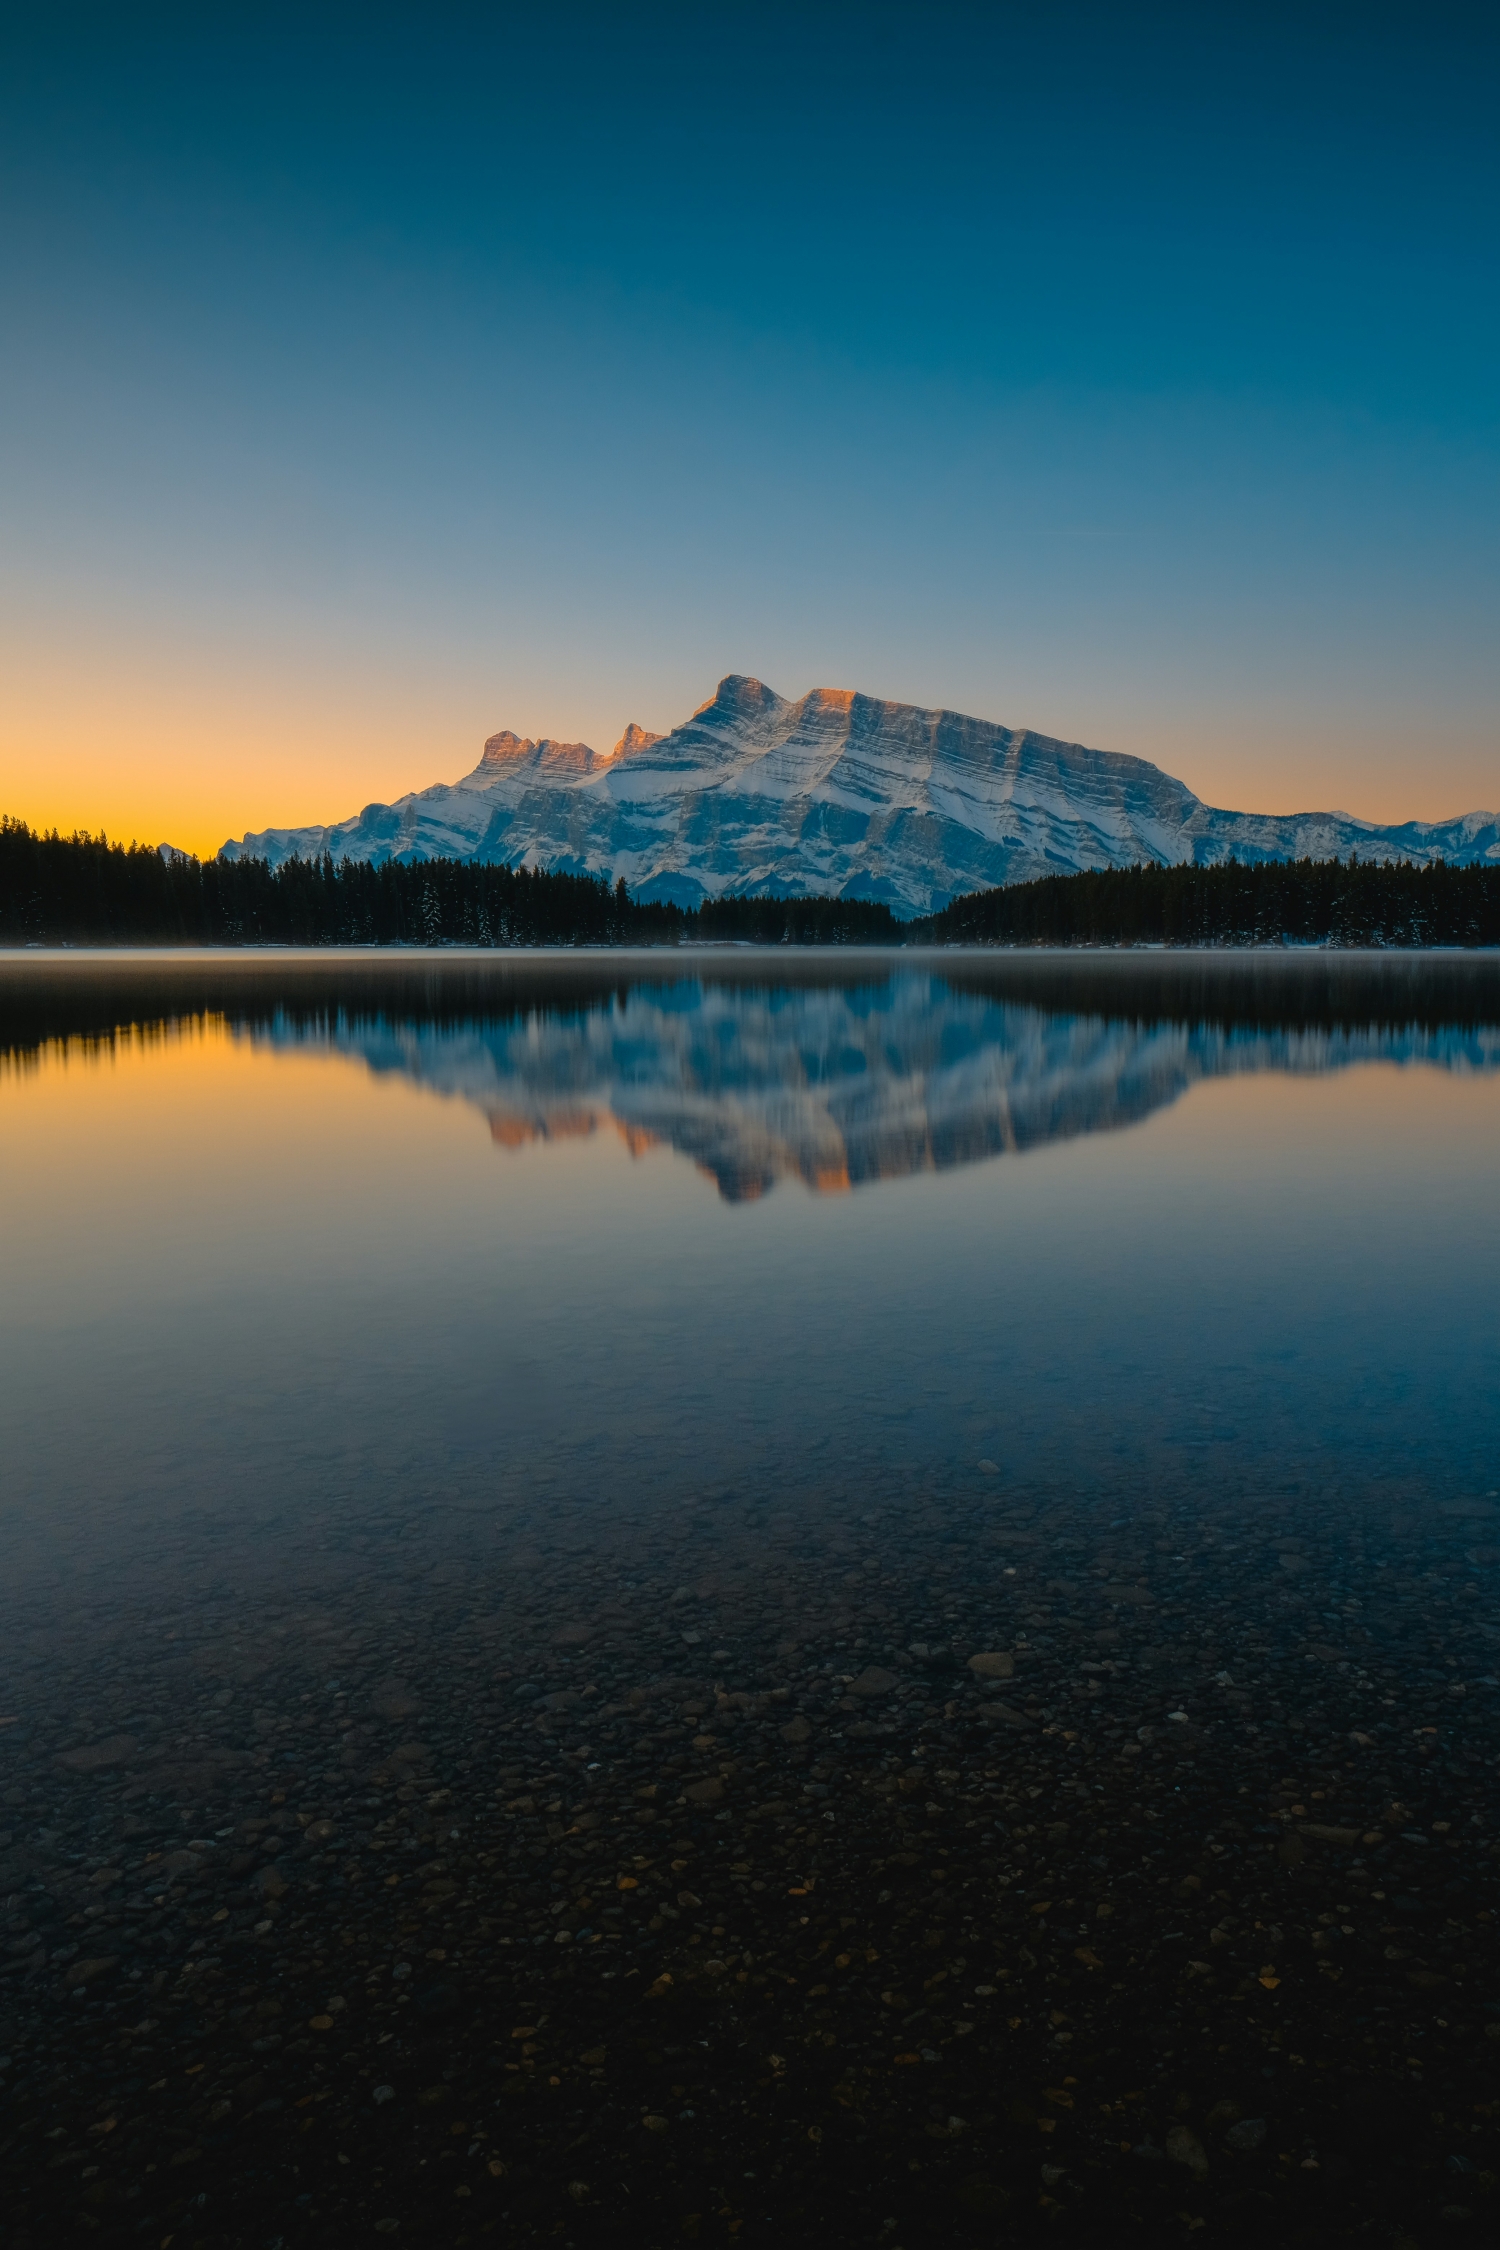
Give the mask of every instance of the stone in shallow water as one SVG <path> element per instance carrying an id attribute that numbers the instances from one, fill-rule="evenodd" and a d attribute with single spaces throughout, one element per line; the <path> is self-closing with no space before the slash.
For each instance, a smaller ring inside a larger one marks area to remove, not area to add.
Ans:
<path id="1" fill-rule="evenodd" d="M 1267 2124 L 1264 2118 L 1248 2118 L 1235 2123 L 1225 2134 L 1225 2146 L 1241 2153 L 1253 2152 L 1261 2146 L 1266 2138 Z"/>
<path id="2" fill-rule="evenodd" d="M 116 1956 L 108 1956 L 83 1959 L 76 1962 L 68 1969 L 64 1978 L 65 1989 L 76 1990 L 102 1976 L 116 1966 Z"/>
<path id="3" fill-rule="evenodd" d="M 57 1762 L 72 1771 L 91 1772 L 127 1762 L 133 1758 L 138 1746 L 136 1738 L 125 1735 L 117 1735 L 61 1753 Z"/>
<path id="4" fill-rule="evenodd" d="M 849 1693 L 864 1698 L 873 1699 L 883 1697 L 895 1689 L 898 1684 L 897 1676 L 877 1666 L 870 1665 L 850 1684 Z"/>
<path id="5" fill-rule="evenodd" d="M 998 1721 L 1008 1726 L 1023 1729 L 1034 1727 L 1039 1723 L 1025 1712 L 1003 1701 L 994 1701 L 985 1705 L 980 1715 L 982 1721 Z"/>
<path id="6" fill-rule="evenodd" d="M 1014 1658 L 1009 1652 L 979 1652 L 968 1659 L 968 1669 L 978 1677 L 988 1679 L 1010 1679 L 1014 1673 Z"/>
<path id="7" fill-rule="evenodd" d="M 1168 2130 L 1165 2140 L 1165 2152 L 1169 2159 L 1189 2170 L 1198 2178 L 1204 2178 L 1208 2171 L 1208 2160 L 1199 2138 L 1187 2127 L 1179 2123 Z"/>

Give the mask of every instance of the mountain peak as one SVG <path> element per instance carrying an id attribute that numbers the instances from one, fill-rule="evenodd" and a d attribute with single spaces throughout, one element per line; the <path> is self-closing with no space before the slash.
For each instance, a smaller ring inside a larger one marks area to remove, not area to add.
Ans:
<path id="1" fill-rule="evenodd" d="M 643 729 L 634 722 L 629 722 L 610 755 L 614 761 L 647 748 L 664 739 L 663 735 Z"/>
<path id="2" fill-rule="evenodd" d="M 712 697 L 693 713 L 694 720 L 715 712 L 738 718 L 752 718 L 782 708 L 784 699 L 758 679 L 744 675 L 730 674 L 721 679 Z"/>

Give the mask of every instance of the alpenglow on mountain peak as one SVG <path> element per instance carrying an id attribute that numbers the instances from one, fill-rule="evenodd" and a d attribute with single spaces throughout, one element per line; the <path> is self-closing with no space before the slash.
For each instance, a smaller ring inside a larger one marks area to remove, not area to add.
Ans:
<path id="1" fill-rule="evenodd" d="M 261 830 L 223 846 L 225 857 L 312 858 L 477 860 L 623 879 L 638 897 L 693 905 L 705 896 L 763 892 L 885 900 L 899 915 L 932 912 L 958 894 L 1046 874 L 1135 864 L 1344 857 L 1392 860 L 1500 861 L 1500 822 L 1484 811 L 1446 822 L 1379 826 L 1333 811 L 1274 816 L 1216 810 L 1153 763 L 946 711 L 889 702 L 848 690 L 814 689 L 792 702 L 750 676 L 732 674 L 686 722 L 658 737 L 632 722 L 607 755 L 581 744 L 495 733 L 471 773 L 365 809 L 335 826 Z"/>

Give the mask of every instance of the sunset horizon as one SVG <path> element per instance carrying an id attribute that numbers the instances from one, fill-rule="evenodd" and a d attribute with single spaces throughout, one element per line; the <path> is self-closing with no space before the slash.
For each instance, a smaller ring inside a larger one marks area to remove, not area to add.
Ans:
<path id="1" fill-rule="evenodd" d="M 1461 17 L 1377 15 L 1346 39 L 1335 12 L 1261 21 L 1105 11 L 732 10 L 706 25 L 665 7 L 631 25 L 595 8 L 435 22 L 415 41 L 402 11 L 207 17 L 170 5 L 130 21 L 85 6 L 86 39 L 37 18 L 7 33 L 4 271 L 13 337 L 0 385 L 12 436 L 0 649 L 0 808 L 35 825 L 175 841 L 202 854 L 248 829 L 325 821 L 464 772 L 497 727 L 607 746 L 629 718 L 665 733 L 734 669 L 800 694 L 820 682 L 1152 760 L 1212 804 L 1265 813 L 1340 808 L 1374 821 L 1443 820 L 1500 802 L 1500 665 L 1494 633 L 1500 477 L 1490 385 L 1497 296 L 1484 282 L 1496 184 L 1482 69 Z"/>

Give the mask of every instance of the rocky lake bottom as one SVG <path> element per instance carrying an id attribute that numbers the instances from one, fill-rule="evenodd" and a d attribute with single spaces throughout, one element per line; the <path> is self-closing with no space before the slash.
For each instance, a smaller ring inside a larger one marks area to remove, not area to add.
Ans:
<path id="1" fill-rule="evenodd" d="M 12 1609 L 1 1742 L 3 2189 L 13 2250 L 70 2241 L 253 2249 L 382 2238 L 427 2243 L 1080 2241 L 1411 2245 L 1482 2237 L 1494 2222 L 1500 2071 L 1495 1498 L 1124 1495 L 1013 1491 L 980 1473 L 971 1486 L 785 1497 L 725 1489 L 664 1511 L 557 1503 L 501 1531 L 472 1517 L 325 1524 L 275 1559 L 221 1578 L 205 1560 L 147 1603 L 128 1575 L 73 1596 L 64 1631 L 45 1585 Z"/>

